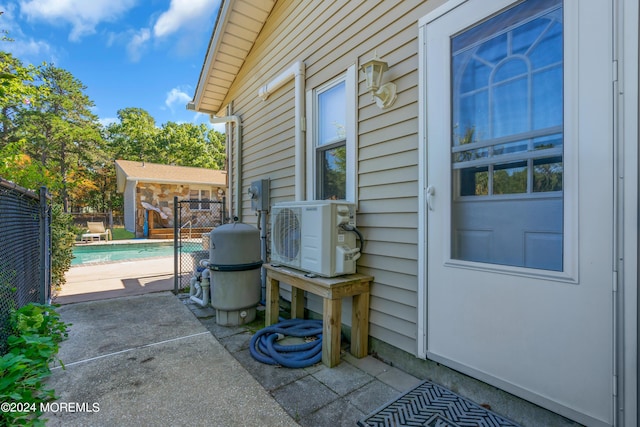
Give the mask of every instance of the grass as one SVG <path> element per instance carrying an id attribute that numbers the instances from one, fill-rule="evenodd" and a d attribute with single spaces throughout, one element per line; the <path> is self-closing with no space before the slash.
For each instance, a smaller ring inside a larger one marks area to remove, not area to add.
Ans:
<path id="1" fill-rule="evenodd" d="M 112 230 L 112 236 L 113 240 L 122 240 L 131 239 L 135 238 L 135 234 L 121 227 L 114 227 Z"/>

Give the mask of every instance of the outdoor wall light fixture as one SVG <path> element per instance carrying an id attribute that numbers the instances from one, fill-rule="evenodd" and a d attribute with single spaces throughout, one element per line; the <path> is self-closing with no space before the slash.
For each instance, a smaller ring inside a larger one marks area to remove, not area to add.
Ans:
<path id="1" fill-rule="evenodd" d="M 377 106 L 383 109 L 391 106 L 395 101 L 397 97 L 396 90 L 398 89 L 394 83 L 388 83 L 381 85 L 382 79 L 384 72 L 388 70 L 388 64 L 385 62 L 380 60 L 376 52 L 373 59 L 361 64 L 360 70 L 365 74 L 367 90 L 371 93 L 373 101 L 375 99 Z"/>

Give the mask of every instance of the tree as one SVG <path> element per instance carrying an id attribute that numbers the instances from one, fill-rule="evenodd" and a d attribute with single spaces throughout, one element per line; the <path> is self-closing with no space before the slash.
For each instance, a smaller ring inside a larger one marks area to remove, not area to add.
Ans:
<path id="1" fill-rule="evenodd" d="M 11 142 L 15 142 L 16 138 L 15 132 L 16 128 L 15 118 L 18 112 L 32 105 L 33 98 L 40 93 L 47 94 L 47 88 L 40 85 L 35 85 L 34 82 L 40 79 L 41 68 L 30 65 L 25 68 L 20 61 L 9 53 L 0 51 L 0 147 L 4 147 Z"/>
<path id="2" fill-rule="evenodd" d="M 50 93 L 48 86 L 36 82 L 44 83 L 43 68 L 31 66 L 24 67 L 21 62 L 8 53 L 0 51 L 0 176 L 26 188 L 36 189 L 42 185 L 47 185 L 50 191 L 55 189 L 55 181 L 42 163 L 26 154 L 28 133 L 22 132 L 19 117 L 38 104 L 34 99 L 41 100 L 47 99 Z M 61 286 L 65 281 L 64 274 L 69 269 L 72 257 L 72 250 L 76 232 L 71 217 L 63 213 L 60 205 L 53 203 L 51 213 L 51 237 L 52 253 L 51 260 L 52 286 Z M 10 40 L 4 35 L 2 41 Z M 28 380 L 33 384 L 33 377 Z"/>
<path id="3" fill-rule="evenodd" d="M 95 152 L 101 148 L 102 140 L 98 118 L 90 111 L 94 104 L 83 91 L 87 88 L 69 72 L 48 64 L 42 71 L 40 85 L 48 89 L 36 94 L 32 108 L 21 110 L 16 120 L 20 137 L 26 141 L 27 154 L 38 160 L 50 174 L 50 178 L 58 182 L 60 200 L 66 213 L 69 209 L 69 197 L 73 189 L 84 182 L 84 178 L 94 159 Z"/>
<path id="4" fill-rule="evenodd" d="M 109 150 L 114 159 L 146 161 L 153 163 L 177 165 L 218 169 L 224 168 L 225 156 L 224 135 L 201 124 L 167 122 L 158 128 L 150 114 L 143 109 L 130 107 L 118 111 L 119 122 L 107 126 L 107 135 Z"/>
<path id="5" fill-rule="evenodd" d="M 108 146 L 114 160 L 118 159 L 157 162 L 160 155 L 157 143 L 157 136 L 160 130 L 156 127 L 155 120 L 148 112 L 141 108 L 128 107 L 117 111 L 119 122 L 111 124 L 107 128 L 107 132 Z"/>
<path id="6" fill-rule="evenodd" d="M 38 161 L 34 161 L 30 156 L 24 154 L 24 144 L 21 140 L 6 145 L 0 149 L 0 176 L 25 188 L 36 189 L 48 182 L 53 182 L 49 177 L 47 171 Z M 53 189 L 48 187 L 50 191 Z"/>
<path id="7" fill-rule="evenodd" d="M 218 170 L 224 170 L 226 166 L 226 135 L 217 131 L 214 129 L 209 129 L 207 133 L 207 140 L 209 144 L 213 160 L 215 163 L 214 168 Z"/>
<path id="8" fill-rule="evenodd" d="M 173 122 L 168 122 L 162 126 L 158 135 L 159 151 L 162 155 L 158 162 L 164 164 L 168 164 L 216 169 L 223 169 L 225 161 L 224 135 L 212 129 L 208 129 L 203 123 L 198 125 L 189 123 L 177 124 Z"/>

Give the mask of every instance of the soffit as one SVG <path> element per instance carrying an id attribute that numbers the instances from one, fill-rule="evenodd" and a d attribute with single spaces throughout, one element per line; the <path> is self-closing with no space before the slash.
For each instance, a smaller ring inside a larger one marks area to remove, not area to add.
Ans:
<path id="1" fill-rule="evenodd" d="M 223 0 L 213 32 L 193 100 L 189 108 L 202 113 L 215 114 L 223 107 L 223 102 L 231 86 L 253 46 L 276 1 L 274 0 Z"/>

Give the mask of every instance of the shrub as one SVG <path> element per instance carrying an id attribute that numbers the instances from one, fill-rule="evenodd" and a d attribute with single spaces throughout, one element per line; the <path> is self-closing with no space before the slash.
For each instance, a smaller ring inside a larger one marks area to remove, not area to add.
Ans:
<path id="1" fill-rule="evenodd" d="M 8 353 L 0 358 L 0 402 L 14 406 L 0 412 L 0 425 L 18 425 L 37 426 L 44 425 L 44 421 L 39 418 L 42 414 L 40 404 L 54 400 L 55 396 L 54 390 L 45 388 L 43 380 L 51 374 L 49 364 L 54 361 L 59 349 L 59 343 L 67 337 L 67 330 L 69 325 L 61 321 L 59 315 L 52 306 L 32 303 L 12 312 L 10 319 L 10 324 L 14 332 L 8 339 Z"/>
<path id="2" fill-rule="evenodd" d="M 51 221 L 52 257 L 51 261 L 52 279 L 52 286 L 59 289 L 65 282 L 65 273 L 69 270 L 73 256 L 73 248 L 76 236 L 79 231 L 74 225 L 72 216 L 63 212 L 63 207 L 59 204 L 53 204 L 51 208 L 52 210 Z"/>

